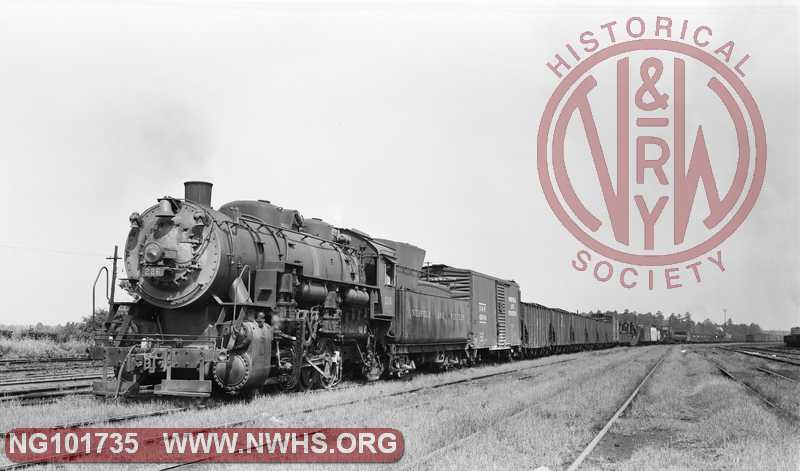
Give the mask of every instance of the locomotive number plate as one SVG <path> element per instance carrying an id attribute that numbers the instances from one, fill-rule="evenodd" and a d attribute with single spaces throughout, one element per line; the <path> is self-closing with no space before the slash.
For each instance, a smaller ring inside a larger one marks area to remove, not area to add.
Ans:
<path id="1" fill-rule="evenodd" d="M 164 276 L 166 267 L 154 266 L 147 266 L 149 267 L 144 267 L 143 272 L 143 276 L 146 277 L 158 278 Z"/>

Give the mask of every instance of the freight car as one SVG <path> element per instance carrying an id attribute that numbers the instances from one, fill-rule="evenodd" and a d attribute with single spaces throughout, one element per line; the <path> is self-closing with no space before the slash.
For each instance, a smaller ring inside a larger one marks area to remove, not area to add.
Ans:
<path id="1" fill-rule="evenodd" d="M 681 343 L 686 343 L 690 341 L 691 341 L 691 334 L 689 331 L 685 330 L 678 330 L 673 333 L 672 337 L 676 342 Z"/>
<path id="2" fill-rule="evenodd" d="M 466 269 L 462 269 L 440 264 L 425 266 L 422 271 L 422 279 L 447 288 L 452 298 L 467 301 L 472 315 L 466 347 L 469 354 L 474 361 L 488 356 L 503 358 L 510 358 L 518 356 L 521 344 L 520 337 L 519 310 L 520 288 L 514 280 L 505 280 Z"/>
<path id="3" fill-rule="evenodd" d="M 648 326 L 640 325 L 638 328 L 639 338 L 638 342 L 642 344 L 658 343 L 661 339 L 660 332 L 658 328 L 652 326 Z"/>
<path id="4" fill-rule="evenodd" d="M 521 348 L 524 357 L 529 358 L 556 353 L 608 347 L 619 343 L 619 331 L 616 316 L 606 317 L 586 317 L 557 308 L 550 308 L 540 304 L 523 302 L 521 306 Z"/>
<path id="5" fill-rule="evenodd" d="M 792 347 L 800 347 L 800 327 L 792 327 L 790 330 L 789 335 L 784 336 L 784 342 L 787 346 Z"/>
<path id="6" fill-rule="evenodd" d="M 759 333 L 757 334 L 745 334 L 745 342 L 752 343 L 762 343 L 781 342 L 781 336 L 776 334 Z"/>
<path id="7" fill-rule="evenodd" d="M 585 317 L 559 309 L 520 303 L 520 287 L 513 281 L 446 265 L 425 265 L 425 251 L 415 245 L 374 237 L 355 229 L 337 228 L 320 219 L 303 217 L 298 211 L 280 207 L 265 200 L 239 200 L 212 208 L 210 182 L 186 182 L 184 199 L 165 196 L 143 212 L 129 215 L 130 229 L 123 256 L 126 275 L 119 284 L 132 296 L 130 302 L 115 299 L 116 269 L 112 270 L 109 310 L 93 351 L 113 374 L 93 384 L 94 394 L 108 396 L 146 394 L 205 397 L 215 390 L 236 396 L 271 384 L 290 390 L 335 386 L 345 374 L 359 375 L 370 382 L 383 377 L 401 377 L 421 367 L 444 368 L 468 365 L 486 359 L 507 359 L 551 352 L 603 347 L 625 340 L 617 320 Z"/>
<path id="8" fill-rule="evenodd" d="M 619 334 L 619 343 L 632 346 L 638 344 L 640 334 L 639 333 L 639 326 L 637 323 L 637 318 L 636 314 L 625 312 L 617 315 L 616 314 Z"/>

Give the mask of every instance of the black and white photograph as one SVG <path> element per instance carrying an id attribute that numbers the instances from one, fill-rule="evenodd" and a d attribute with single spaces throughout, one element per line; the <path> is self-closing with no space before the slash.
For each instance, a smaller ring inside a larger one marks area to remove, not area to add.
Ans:
<path id="1" fill-rule="evenodd" d="M 0 257 L 0 470 L 510 470 L 549 471 L 604 470 L 799 470 L 800 456 L 800 4 L 786 0 L 567 1 L 375 0 L 0 0 Z"/>

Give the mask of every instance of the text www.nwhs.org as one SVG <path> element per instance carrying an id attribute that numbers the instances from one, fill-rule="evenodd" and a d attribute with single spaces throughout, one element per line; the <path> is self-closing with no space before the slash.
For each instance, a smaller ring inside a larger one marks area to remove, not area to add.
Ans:
<path id="1" fill-rule="evenodd" d="M 215 462 L 362 462 L 383 463 L 399 461 L 404 451 L 403 435 L 397 430 L 385 428 L 295 429 L 191 429 L 139 428 L 135 429 L 16 429 L 7 436 L 5 451 L 9 459 L 16 462 L 46 461 L 55 462 L 179 462 L 189 460 L 203 460 Z"/>
<path id="2" fill-rule="evenodd" d="M 188 452 L 194 454 L 255 453 L 282 454 L 314 454 L 335 453 L 348 454 L 368 452 L 374 454 L 380 453 L 389 454 L 397 451 L 397 437 L 390 431 L 377 436 L 367 432 L 361 432 L 357 434 L 345 433 L 338 435 L 333 448 L 329 447 L 328 438 L 324 432 L 315 432 L 311 434 L 261 432 L 244 434 L 244 447 L 241 447 L 239 432 L 217 432 L 193 434 L 177 433 L 163 434 L 163 441 L 166 453 L 184 454 Z"/>

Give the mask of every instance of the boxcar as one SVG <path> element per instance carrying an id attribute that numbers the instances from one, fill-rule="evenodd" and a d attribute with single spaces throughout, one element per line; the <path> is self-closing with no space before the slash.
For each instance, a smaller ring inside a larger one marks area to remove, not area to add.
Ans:
<path id="1" fill-rule="evenodd" d="M 445 265 L 431 265 L 423 268 L 422 280 L 441 285 L 449 289 L 454 299 L 467 301 L 470 305 L 471 327 L 471 341 L 474 348 L 478 350 L 517 352 L 520 347 L 519 305 L 520 289 L 515 281 L 497 278 L 470 270 L 457 268 Z"/>
<path id="2" fill-rule="evenodd" d="M 650 326 L 640 325 L 638 329 L 639 337 L 638 339 L 640 343 L 654 343 L 659 342 L 660 338 L 660 334 L 658 328 Z"/>

